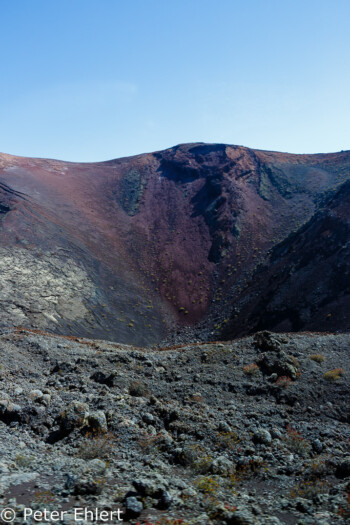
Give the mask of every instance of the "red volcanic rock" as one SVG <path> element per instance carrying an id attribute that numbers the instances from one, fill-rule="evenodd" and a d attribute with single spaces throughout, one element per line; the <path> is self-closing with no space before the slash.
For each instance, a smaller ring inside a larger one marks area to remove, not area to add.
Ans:
<path id="1" fill-rule="evenodd" d="M 300 155 L 252 150 L 237 146 L 198 143 L 182 145 L 164 151 L 100 163 L 83 164 L 0 155 L 0 269 L 3 277 L 0 292 L 1 323 L 44 329 L 52 332 L 109 339 L 143 345 L 156 343 L 183 325 L 196 326 L 196 336 L 203 338 L 233 337 L 259 329 L 304 330 L 348 329 L 350 323 L 345 310 L 349 295 L 348 264 L 350 153 Z"/>

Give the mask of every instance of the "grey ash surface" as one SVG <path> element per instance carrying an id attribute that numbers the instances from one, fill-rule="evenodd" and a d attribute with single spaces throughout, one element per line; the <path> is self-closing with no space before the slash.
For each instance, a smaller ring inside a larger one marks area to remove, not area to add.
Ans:
<path id="1" fill-rule="evenodd" d="M 181 518 L 184 524 L 262 525 L 267 524 L 322 524 L 345 523 L 350 514 L 350 505 L 345 501 L 350 489 L 349 334 L 261 334 L 232 342 L 189 344 L 178 348 L 144 349 L 112 343 L 7 329 L 0 336 L 0 489 L 1 505 L 16 508 L 18 523 L 23 523 L 23 507 L 63 509 L 68 511 L 61 523 L 73 523 L 73 506 L 126 511 L 124 523 L 175 523 Z M 326 380 L 324 373 L 338 368 L 343 369 L 330 375 L 333 381 Z M 309 358 L 315 354 L 324 356 L 322 363 Z"/>

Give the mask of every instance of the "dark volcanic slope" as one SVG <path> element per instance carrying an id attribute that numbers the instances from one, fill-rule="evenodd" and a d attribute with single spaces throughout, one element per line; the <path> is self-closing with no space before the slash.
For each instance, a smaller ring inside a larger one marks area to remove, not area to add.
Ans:
<path id="1" fill-rule="evenodd" d="M 70 333 L 140 344 L 152 344 L 169 335 L 178 326 L 198 324 L 197 337 L 216 338 L 220 333 L 230 337 L 264 327 L 280 330 L 348 330 L 349 264 L 348 259 L 350 152 L 314 155 L 296 155 L 258 151 L 220 144 L 187 144 L 160 152 L 95 164 L 82 164 L 0 155 L 0 267 L 1 275 L 0 302 L 2 323 L 44 328 L 59 333 Z"/>
<path id="2" fill-rule="evenodd" d="M 273 249 L 267 265 L 261 265 L 253 276 L 251 283 L 237 300 L 236 305 L 240 308 L 240 319 L 233 317 L 225 333 L 239 334 L 272 326 L 279 330 L 286 329 L 296 331 L 305 330 L 332 330 L 350 328 L 350 269 L 349 265 L 350 251 L 349 238 L 350 182 L 346 182 L 335 194 L 328 198 L 323 207 L 302 227 Z"/>

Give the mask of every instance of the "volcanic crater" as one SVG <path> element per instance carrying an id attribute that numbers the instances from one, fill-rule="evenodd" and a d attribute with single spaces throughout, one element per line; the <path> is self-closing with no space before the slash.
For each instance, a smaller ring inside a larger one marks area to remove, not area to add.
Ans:
<path id="1" fill-rule="evenodd" d="M 254 150 L 240 146 L 196 143 L 179 145 L 163 151 L 96 163 L 78 163 L 0 155 L 0 245 L 3 277 L 0 298 L 1 322 L 59 334 L 76 335 L 147 346 L 187 338 L 202 340 L 229 339 L 263 329 L 279 331 L 344 331 L 349 329 L 349 241 L 350 152 L 303 155 Z"/>

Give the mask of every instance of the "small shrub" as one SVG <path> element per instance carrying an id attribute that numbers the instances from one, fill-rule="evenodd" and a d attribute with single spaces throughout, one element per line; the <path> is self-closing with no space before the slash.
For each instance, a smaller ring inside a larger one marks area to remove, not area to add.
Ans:
<path id="1" fill-rule="evenodd" d="M 96 486 L 101 488 L 101 490 L 106 486 L 107 482 L 107 478 L 104 476 L 100 477 L 97 477 L 94 481 L 94 482 L 96 485 Z"/>
<path id="2" fill-rule="evenodd" d="M 262 470 L 266 471 L 267 473 L 268 469 L 264 460 L 255 459 L 251 459 L 247 464 L 243 465 L 237 469 L 237 471 L 241 479 L 245 478 L 249 478 L 256 475 Z"/>
<path id="3" fill-rule="evenodd" d="M 228 488 L 235 491 L 237 485 L 241 483 L 245 480 L 250 479 L 258 475 L 261 471 L 266 472 L 269 470 L 266 464 L 263 460 L 251 459 L 249 462 L 243 465 L 239 466 L 235 472 L 231 472 L 227 477 Z"/>
<path id="4" fill-rule="evenodd" d="M 219 480 L 214 477 L 208 476 L 204 476 L 195 481 L 195 483 L 196 487 L 202 492 L 207 495 L 212 495 L 210 496 L 216 495 L 217 492 L 220 486 Z"/>
<path id="5" fill-rule="evenodd" d="M 327 381 L 334 382 L 338 380 L 345 375 L 345 373 L 344 369 L 340 368 L 335 368 L 335 369 L 328 371 L 324 374 L 324 377 Z"/>
<path id="6" fill-rule="evenodd" d="M 162 518 L 154 525 L 188 525 L 188 521 L 185 522 L 182 518 Z"/>
<path id="7" fill-rule="evenodd" d="M 131 396 L 140 397 L 144 397 L 148 394 L 148 390 L 146 385 L 140 381 L 133 381 L 129 386 L 129 393 Z"/>
<path id="8" fill-rule="evenodd" d="M 139 438 L 138 443 L 144 454 L 157 454 L 160 450 L 160 443 L 163 437 L 160 433 L 153 435 L 155 434 L 147 434 L 145 433 Z"/>
<path id="9" fill-rule="evenodd" d="M 314 354 L 310 356 L 310 359 L 318 363 L 320 363 L 324 362 L 325 358 L 322 354 Z"/>
<path id="10" fill-rule="evenodd" d="M 200 394 L 194 394 L 187 398 L 187 402 L 190 403 L 198 404 L 202 404 L 204 403 L 204 399 L 202 395 Z"/>
<path id="11" fill-rule="evenodd" d="M 225 503 L 224 506 L 225 509 L 230 512 L 236 512 L 237 510 L 237 506 L 233 506 L 227 503 Z"/>
<path id="12" fill-rule="evenodd" d="M 237 433 L 233 431 L 229 431 L 227 432 L 218 433 L 216 437 L 216 438 L 218 445 L 219 448 L 224 449 L 232 449 L 236 448 L 237 444 L 241 441 Z"/>
<path id="13" fill-rule="evenodd" d="M 212 466 L 213 458 L 210 454 L 207 453 L 206 449 L 198 444 L 188 445 L 183 451 L 183 454 L 181 460 L 183 464 L 191 467 L 194 471 L 199 473 L 204 474 L 209 472 Z"/>
<path id="14" fill-rule="evenodd" d="M 206 511 L 210 518 L 216 522 L 214 523 L 222 523 L 224 519 L 226 523 L 225 517 L 227 517 L 227 511 L 232 513 L 237 511 L 237 506 L 234 506 L 228 503 L 224 503 L 223 506 L 220 501 L 215 501 L 213 498 L 213 504 L 212 506 L 206 505 Z"/>
<path id="15" fill-rule="evenodd" d="M 304 474 L 304 478 L 309 479 L 318 479 L 327 476 L 333 468 L 329 462 L 329 458 L 326 456 L 322 456 L 324 457 L 319 456 L 319 457 L 314 458 Z"/>
<path id="16" fill-rule="evenodd" d="M 275 383 L 276 386 L 282 388 L 288 388 L 292 381 L 290 377 L 288 376 L 281 376 L 279 377 L 278 377 Z"/>
<path id="17" fill-rule="evenodd" d="M 193 470 L 203 474 L 209 472 L 212 466 L 213 458 L 210 454 L 205 453 L 199 457 L 193 462 L 192 466 Z"/>
<path id="18" fill-rule="evenodd" d="M 312 479 L 310 480 L 302 481 L 292 488 L 289 495 L 293 498 L 300 497 L 307 499 L 312 499 L 319 494 L 323 494 L 329 492 L 329 485 L 327 481 L 318 479 Z"/>
<path id="19" fill-rule="evenodd" d="M 187 521 L 186 523 L 183 519 L 177 519 L 162 517 L 161 519 L 156 522 L 152 522 L 147 518 L 146 517 L 146 521 L 144 521 L 142 525 L 189 525 Z M 136 525 L 141 525 L 141 522 L 137 522 Z"/>
<path id="20" fill-rule="evenodd" d="M 55 496 L 51 490 L 36 490 L 34 494 L 34 500 L 33 502 L 37 505 L 48 506 L 53 503 L 55 502 Z"/>
<path id="21" fill-rule="evenodd" d="M 346 520 L 350 520 L 350 492 L 348 491 L 345 495 L 345 501 L 343 505 L 339 507 L 338 513 L 344 521 Z"/>
<path id="22" fill-rule="evenodd" d="M 300 363 L 296 357 L 292 355 L 288 356 L 288 359 L 291 364 L 297 369 L 301 368 L 300 367 Z"/>
<path id="23" fill-rule="evenodd" d="M 258 373 L 259 369 L 258 365 L 254 363 L 253 363 L 243 367 L 243 373 L 246 375 L 252 376 Z"/>
<path id="24" fill-rule="evenodd" d="M 236 472 L 232 472 L 228 475 L 227 480 L 227 485 L 230 490 L 235 489 L 236 485 L 242 482 L 242 477 L 241 472 L 237 471 Z"/>
<path id="25" fill-rule="evenodd" d="M 32 463 L 34 458 L 31 456 L 24 455 L 20 454 L 17 454 L 15 458 L 15 461 L 18 466 L 22 468 L 26 468 L 30 466 Z"/>
<path id="26" fill-rule="evenodd" d="M 286 445 L 291 451 L 299 454 L 303 456 L 307 455 L 310 451 L 310 445 L 306 439 L 301 435 L 302 434 L 288 425 L 287 430 L 287 434 L 284 439 Z"/>
<path id="27" fill-rule="evenodd" d="M 84 440 L 78 450 L 77 455 L 83 459 L 87 460 L 92 459 L 108 459 L 110 456 L 114 445 L 116 441 L 116 436 L 112 433 L 108 432 L 104 433 L 96 431 L 86 433 Z"/>

